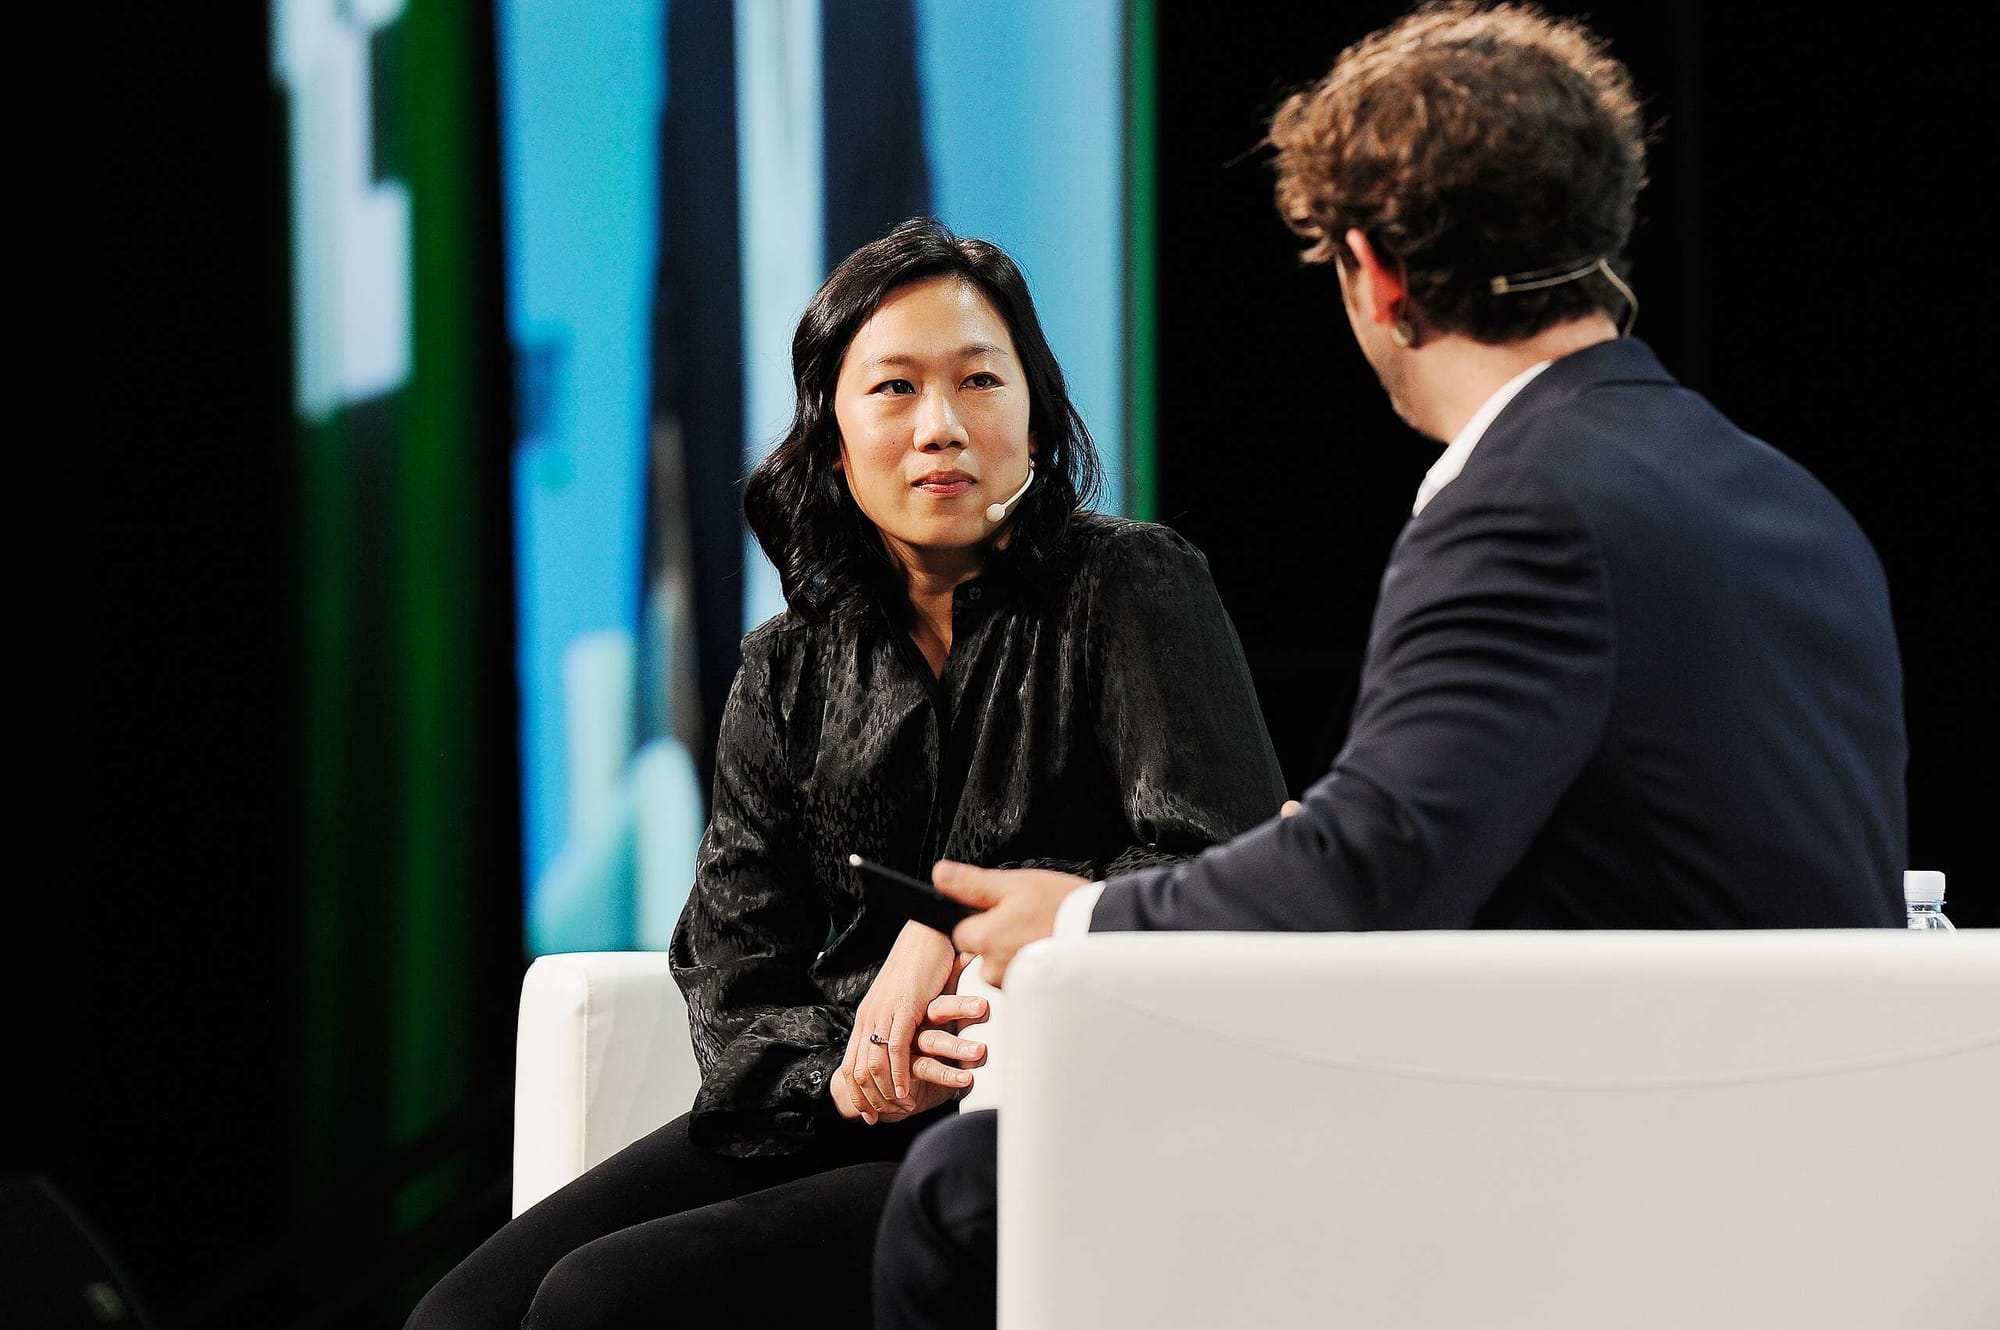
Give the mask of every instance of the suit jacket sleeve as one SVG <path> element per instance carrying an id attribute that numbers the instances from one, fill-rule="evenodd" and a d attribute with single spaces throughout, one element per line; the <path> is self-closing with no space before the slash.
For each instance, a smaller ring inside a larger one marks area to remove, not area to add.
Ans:
<path id="1" fill-rule="evenodd" d="M 1132 843 L 1096 868 L 1114 874 L 1153 864 L 1178 862 L 1274 817 L 1285 796 L 1282 777 L 1237 636 L 1220 601 L 1202 554 L 1164 526 L 1139 526 L 1119 535 L 1089 573 L 1086 669 L 1099 743 L 1123 807 Z"/>
<path id="2" fill-rule="evenodd" d="M 703 1079 L 690 1119 L 690 1139 L 719 1153 L 741 1156 L 784 1154 L 800 1148 L 825 1118 L 825 1081 L 839 1061 L 852 1026 L 851 1004 L 830 1003 L 813 980 L 810 970 L 828 935 L 830 918 L 794 848 L 798 841 L 783 733 L 767 650 L 748 650 L 722 717 L 710 824 L 698 854 L 694 885 L 672 941 L 671 964 L 688 1006 L 693 1043 Z"/>
<path id="3" fill-rule="evenodd" d="M 1529 845 L 1598 744 L 1608 712 L 1615 658 L 1609 591 L 1593 534 L 1552 481 L 1529 468 L 1489 467 L 1455 481 L 1405 528 L 1384 580 L 1349 738 L 1329 773 L 1306 792 L 1299 816 L 1263 826 L 1186 864 L 1109 881 L 1093 915 L 1092 929 L 1326 930 L 1467 927 Z"/>

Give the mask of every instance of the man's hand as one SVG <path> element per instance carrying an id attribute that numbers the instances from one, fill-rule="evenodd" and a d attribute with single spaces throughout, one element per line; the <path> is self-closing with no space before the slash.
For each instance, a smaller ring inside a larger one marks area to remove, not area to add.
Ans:
<path id="1" fill-rule="evenodd" d="M 931 879 L 942 894 L 983 911 L 959 924 L 952 937 L 959 950 L 982 956 L 984 977 L 997 988 L 1003 986 L 1004 973 L 1016 952 L 1028 943 L 1051 935 L 1061 901 L 1075 888 L 1089 884 L 1085 878 L 1046 870 L 988 870 L 948 860 L 935 864 Z"/>

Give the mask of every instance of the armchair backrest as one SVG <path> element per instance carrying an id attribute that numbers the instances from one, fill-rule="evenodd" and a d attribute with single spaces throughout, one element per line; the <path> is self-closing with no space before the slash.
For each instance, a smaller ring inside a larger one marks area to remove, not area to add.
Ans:
<path id="1" fill-rule="evenodd" d="M 1874 931 L 1666 933 L 1414 933 L 1316 936 L 1113 935 L 1036 945 L 1009 970 L 1010 1067 L 1000 1136 L 1001 1330 L 1239 1325 L 1566 1330 L 1811 1326 L 1818 1330 L 1993 1330 L 2000 1313 L 2000 935 Z"/>

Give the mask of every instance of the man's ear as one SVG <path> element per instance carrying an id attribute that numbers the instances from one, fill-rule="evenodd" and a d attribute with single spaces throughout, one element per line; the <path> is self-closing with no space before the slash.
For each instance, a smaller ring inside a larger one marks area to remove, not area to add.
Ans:
<path id="1" fill-rule="evenodd" d="M 1342 240 L 1354 258 L 1353 270 L 1346 275 L 1355 309 L 1369 322 L 1381 325 L 1392 325 L 1401 317 L 1407 291 L 1400 265 L 1374 248 L 1365 233 L 1357 228 L 1349 228 Z"/>

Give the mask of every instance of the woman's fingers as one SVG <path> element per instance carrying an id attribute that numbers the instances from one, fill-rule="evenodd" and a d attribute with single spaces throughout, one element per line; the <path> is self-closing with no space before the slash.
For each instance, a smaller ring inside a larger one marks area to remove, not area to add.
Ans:
<path id="1" fill-rule="evenodd" d="M 987 1047 L 983 1042 L 963 1038 L 944 1029 L 926 1029 L 917 1037 L 916 1048 L 918 1052 L 952 1060 L 965 1067 L 983 1066 L 987 1055 Z"/>
<path id="2" fill-rule="evenodd" d="M 901 1038 L 906 1045 L 914 1023 L 902 1014 L 906 1003 L 898 1002 L 895 1007 L 878 1017 L 879 1024 L 870 1028 L 884 1036 L 881 1043 L 870 1038 L 866 1049 L 863 1070 L 878 1097 L 886 1104 L 899 1107 L 902 1097 L 895 1083 L 893 1065 L 899 1029 L 903 1031 Z M 901 1052 L 907 1066 L 908 1051 L 906 1046 Z"/>
<path id="3" fill-rule="evenodd" d="M 890 1072 L 891 1089 L 896 1100 L 903 1103 L 906 1108 L 914 1106 L 910 1099 L 911 1091 L 911 1045 L 917 1031 L 918 1021 L 914 1002 L 899 1002 L 894 1009 L 887 1050 Z"/>
<path id="4" fill-rule="evenodd" d="M 865 1089 L 871 1104 L 885 1111 L 894 1098 L 889 1072 L 886 1045 L 869 1040 L 863 1049 L 858 1071 L 858 1081 Z"/>
<path id="5" fill-rule="evenodd" d="M 920 1056 L 913 1063 L 913 1071 L 918 1080 L 954 1090 L 962 1089 L 971 1086 L 973 1079 L 971 1073 L 959 1067 L 947 1064 L 929 1056 Z"/>
<path id="6" fill-rule="evenodd" d="M 878 1117 L 893 1111 L 893 1106 L 879 1087 L 873 1069 L 874 1058 L 882 1052 L 880 1047 L 864 1041 L 857 1049 L 857 1064 L 852 1073 L 852 1081 L 856 1103 L 864 1109 L 864 1117 L 871 1115 Z"/>
<path id="7" fill-rule="evenodd" d="M 872 1108 L 861 1094 L 858 1087 L 857 1071 L 861 1048 L 865 1046 L 861 1029 L 858 1024 L 851 1035 L 841 1062 L 832 1075 L 843 1084 L 845 1091 L 864 1122 L 874 1126 L 875 1116 Z"/>
<path id="8" fill-rule="evenodd" d="M 954 1022 L 965 1024 L 977 1023 L 986 1020 L 989 1014 L 988 1004 L 984 998 L 946 994 L 933 999 L 929 1004 L 926 1013 L 927 1021 L 932 1024 L 943 1024 Z"/>
<path id="9" fill-rule="evenodd" d="M 849 1069 L 847 1073 L 851 1095 L 863 1121 L 869 1125 L 874 1125 L 879 1115 L 879 1105 L 871 1095 L 869 1086 L 865 1077 L 857 1069 Z"/>

